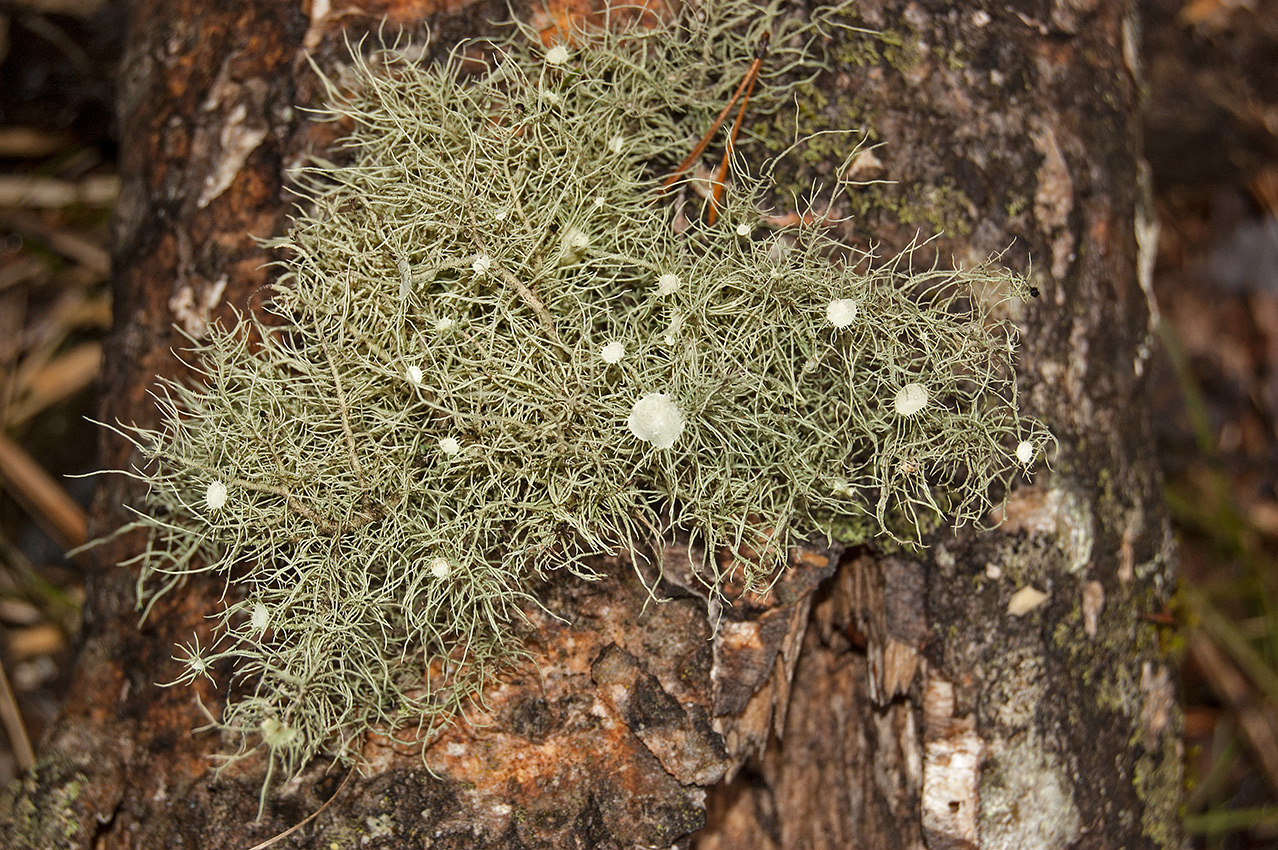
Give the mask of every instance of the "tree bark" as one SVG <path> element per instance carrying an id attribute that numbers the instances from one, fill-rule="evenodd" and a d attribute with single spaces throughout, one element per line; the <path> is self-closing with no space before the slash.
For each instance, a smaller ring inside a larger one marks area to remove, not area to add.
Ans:
<path id="1" fill-rule="evenodd" d="M 1023 330 L 1022 405 L 1049 425 L 1061 443 L 1052 468 L 1015 484 L 998 531 L 941 533 L 920 556 L 806 547 L 768 598 L 739 600 L 713 629 L 704 601 L 691 594 L 654 606 L 627 565 L 607 564 L 608 582 L 548 581 L 539 594 L 563 622 L 532 610 L 531 664 L 491 687 L 485 713 L 468 717 L 421 756 L 379 741 L 367 745 L 374 770 L 342 785 L 345 769 L 320 762 L 279 792 L 255 821 L 263 763 L 252 760 L 215 779 L 209 756 L 223 749 L 187 688 L 156 688 L 173 677 L 172 646 L 195 630 L 220 583 L 192 581 L 138 627 L 131 571 L 109 565 L 131 554 L 127 538 L 104 548 L 90 586 L 74 693 L 32 772 L 9 795 L 2 823 L 14 848 L 246 848 L 295 825 L 333 798 L 325 810 L 277 847 L 423 847 L 970 848 L 1179 846 L 1180 720 L 1158 618 L 1171 591 L 1171 546 L 1142 398 L 1152 319 L 1139 272 L 1152 251 L 1140 166 L 1138 28 L 1125 0 L 1025 0 L 999 5 L 863 0 L 855 13 L 883 38 L 831 47 L 836 66 L 810 130 L 856 123 L 883 144 L 854 168 L 895 183 L 866 190 L 864 212 L 840 235 L 893 253 L 936 224 L 948 231 L 914 255 L 972 263 L 998 252 L 1009 267 L 1032 267 L 1042 298 L 1013 310 Z M 437 50 L 507 14 L 505 4 L 431 0 L 350 4 L 136 0 L 120 98 L 123 188 L 115 224 L 116 329 L 107 362 L 105 420 L 149 424 L 154 376 L 178 374 L 176 324 L 197 335 L 210 318 L 253 307 L 270 259 L 256 240 L 287 227 L 286 170 L 331 133 L 294 106 L 318 103 L 322 94 L 305 54 L 328 66 L 345 53 L 344 33 L 430 24 Z M 95 513 L 104 532 L 120 521 L 127 480 L 104 484 Z M 1048 598 L 1019 617 L 1008 612 L 1013 593 L 1030 585 Z M 106 439 L 104 467 L 126 468 L 129 446 Z"/>

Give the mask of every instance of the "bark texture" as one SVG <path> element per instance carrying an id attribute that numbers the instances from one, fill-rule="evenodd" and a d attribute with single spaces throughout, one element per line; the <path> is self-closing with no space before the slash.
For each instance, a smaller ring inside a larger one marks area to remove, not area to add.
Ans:
<path id="1" fill-rule="evenodd" d="M 884 144 L 854 166 L 860 176 L 895 181 L 863 192 L 864 211 L 842 235 L 892 253 L 941 225 L 947 233 L 914 255 L 974 262 L 998 252 L 1014 268 L 1032 261 L 1042 297 L 1014 315 L 1025 329 L 1022 400 L 1061 440 L 1054 468 L 1016 485 L 996 533 L 941 532 L 920 557 L 803 548 L 772 596 L 738 600 L 713 630 L 704 599 L 671 581 L 672 602 L 652 606 L 625 564 L 608 564 L 609 582 L 551 581 L 541 595 L 563 621 L 533 611 L 535 663 L 492 688 L 487 709 L 431 747 L 427 771 L 416 753 L 371 741 L 372 776 L 352 778 L 323 813 L 276 847 L 428 847 L 967 848 L 1178 847 L 1179 723 L 1171 672 L 1154 621 L 1170 591 L 1170 545 L 1141 398 L 1151 319 L 1138 270 L 1151 255 L 1140 168 L 1138 26 L 1124 0 L 1022 0 L 996 5 L 864 0 L 857 14 L 881 39 L 846 38 L 830 47 L 838 64 L 801 129 L 863 127 Z M 196 335 L 211 317 L 251 307 L 268 274 L 256 239 L 286 227 L 285 171 L 328 133 L 295 108 L 320 98 L 305 52 L 327 65 L 344 53 L 343 33 L 430 24 L 438 47 L 506 15 L 506 4 L 388 0 L 347 5 L 136 0 L 120 108 L 124 186 L 116 221 L 117 327 L 109 358 L 107 420 L 147 422 L 153 375 L 177 373 L 175 322 Z M 107 549 L 90 589 L 75 691 L 36 768 L 9 796 L 3 825 L 14 848 L 245 848 L 300 822 L 338 791 L 344 771 L 317 763 L 255 818 L 262 764 L 250 762 L 215 780 L 208 757 L 222 748 L 187 689 L 154 687 L 172 676 L 172 644 L 191 635 L 217 585 L 193 581 L 137 627 L 131 573 L 108 565 L 137 542 L 122 539 Z M 103 530 L 118 522 L 123 482 L 105 485 L 96 511 Z M 1018 617 L 1008 612 L 1014 593 L 1028 586 L 1048 594 L 1045 602 Z M 104 466 L 124 467 L 128 447 L 108 440 Z"/>

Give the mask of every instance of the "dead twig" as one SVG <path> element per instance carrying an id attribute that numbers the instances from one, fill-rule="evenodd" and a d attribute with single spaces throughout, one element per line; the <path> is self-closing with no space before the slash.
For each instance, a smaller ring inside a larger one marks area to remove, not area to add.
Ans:
<path id="1" fill-rule="evenodd" d="M 75 181 L 32 175 L 0 175 L 0 206 L 22 208 L 57 209 L 70 206 L 105 208 L 113 205 L 120 191 L 120 178 L 116 175 L 91 175 Z"/>
<path id="2" fill-rule="evenodd" d="M 1 660 L 0 662 L 0 716 L 9 739 L 19 771 L 25 771 L 31 767 L 35 761 L 33 748 L 13 692 Z"/>
<path id="3" fill-rule="evenodd" d="M 1214 691 L 1233 711 L 1237 718 L 1243 733 L 1272 789 L 1278 792 L 1278 723 L 1264 697 L 1209 635 L 1197 629 L 1191 636 L 1189 646 L 1201 672 Z"/>
<path id="4" fill-rule="evenodd" d="M 33 374 L 21 389 L 21 396 L 9 409 L 6 417 L 8 425 L 12 426 L 24 423 L 43 411 L 73 396 L 93 383 L 100 370 L 102 347 L 99 342 L 87 342 L 76 346 L 49 361 Z"/>
<path id="5" fill-rule="evenodd" d="M 33 216 L 12 211 L 0 212 L 0 229 L 6 229 L 43 244 L 53 251 L 72 261 L 83 265 L 102 278 L 106 278 L 110 270 L 110 256 L 108 251 L 86 238 L 69 230 L 48 227 Z"/>
<path id="6" fill-rule="evenodd" d="M 38 524 L 60 545 L 67 549 L 80 546 L 87 541 L 87 519 L 84 511 L 30 455 L 6 435 L 0 433 L 0 478 L 9 492 Z"/>

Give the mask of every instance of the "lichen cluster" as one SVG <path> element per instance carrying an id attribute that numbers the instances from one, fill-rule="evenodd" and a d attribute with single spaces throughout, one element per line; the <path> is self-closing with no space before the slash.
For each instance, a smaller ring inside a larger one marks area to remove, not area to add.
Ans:
<path id="1" fill-rule="evenodd" d="M 328 117 L 351 127 L 333 162 L 318 159 L 299 177 L 304 201 L 288 235 L 276 243 L 281 271 L 266 322 L 247 315 L 236 327 L 216 327 L 191 352 L 200 380 L 163 385 L 164 427 L 134 432 L 148 493 L 138 521 L 149 529 L 149 546 L 136 558 L 145 605 L 196 571 L 228 581 L 211 646 L 184 646 L 182 682 L 228 670 L 233 679 L 219 727 L 240 734 L 240 755 L 264 744 L 273 768 L 290 774 L 323 749 L 357 761 L 363 736 L 374 729 L 422 742 L 520 650 L 516 626 L 540 575 L 561 568 L 594 580 L 596 556 L 616 551 L 648 566 L 661 538 L 684 534 L 713 554 L 696 567 L 711 594 L 728 571 L 758 590 L 774 579 L 798 536 L 836 531 L 858 516 L 898 539 L 915 539 L 931 516 L 978 522 L 989 510 L 992 486 L 1033 461 L 1049 436 L 1017 411 L 1013 328 L 989 315 L 987 293 L 1020 294 L 1022 280 L 998 269 L 907 273 L 908 258 L 890 264 L 851 254 L 810 227 L 775 227 L 761 211 L 766 181 L 738 168 L 717 222 L 706 225 L 696 192 L 660 193 L 660 184 L 724 105 L 752 58 L 763 27 L 772 27 L 772 49 L 750 110 L 783 109 L 794 81 L 820 69 L 819 42 L 838 10 L 792 23 L 745 0 L 708 0 L 663 25 L 625 23 L 543 39 L 516 25 L 503 40 L 462 45 L 441 65 L 418 60 L 424 49 L 386 48 L 330 83 Z"/>

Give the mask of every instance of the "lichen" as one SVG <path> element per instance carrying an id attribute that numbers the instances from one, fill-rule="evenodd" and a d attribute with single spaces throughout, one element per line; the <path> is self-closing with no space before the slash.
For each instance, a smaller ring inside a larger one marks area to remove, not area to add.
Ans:
<path id="1" fill-rule="evenodd" d="M 80 822 L 75 806 L 88 780 L 83 773 L 69 769 L 50 759 L 44 759 L 34 765 L 26 775 L 10 784 L 0 795 L 0 830 L 8 839 L 7 847 L 35 850 L 55 850 L 78 847 L 77 837 L 80 831 Z"/>
<path id="2" fill-rule="evenodd" d="M 1071 586 L 1072 597 L 1077 601 L 1052 631 L 1053 644 L 1062 651 L 1067 667 L 1079 678 L 1080 692 L 1089 695 L 1089 702 L 1079 702 L 1068 710 L 1070 722 L 1080 727 L 1095 723 L 1097 717 L 1109 716 L 1127 724 L 1127 744 L 1133 756 L 1131 782 L 1141 806 L 1142 833 L 1160 847 L 1179 846 L 1178 808 L 1181 800 L 1182 753 L 1178 743 L 1179 718 L 1174 714 L 1164 729 L 1149 729 L 1143 700 L 1141 668 L 1153 658 L 1166 660 L 1158 628 L 1151 624 L 1120 617 L 1100 616 L 1097 636 L 1089 637 L 1083 628 L 1082 590 Z M 1150 610 L 1157 604 L 1157 593 L 1151 585 L 1145 585 L 1135 592 L 1142 598 L 1107 604 L 1106 610 Z"/>
<path id="3" fill-rule="evenodd" d="M 1072 846 L 1081 832 L 1081 821 L 1067 767 L 1040 734 L 1032 731 L 1006 742 L 1005 749 L 989 761 L 982 772 L 980 790 L 980 832 L 983 846 L 995 850 L 1018 850 L 1030 847 L 1052 850 Z"/>
<path id="4" fill-rule="evenodd" d="M 1175 736 L 1169 732 L 1160 742 L 1160 746 L 1154 751 L 1141 751 L 1136 759 L 1133 780 L 1136 792 L 1143 805 L 1141 818 L 1143 834 L 1161 848 L 1182 847 L 1180 830 L 1183 780 L 1183 750 L 1174 743 Z"/>
<path id="5" fill-rule="evenodd" d="M 1044 449 L 1051 435 L 1017 410 L 1014 327 L 990 315 L 986 292 L 1027 293 L 1023 278 L 993 267 L 912 270 L 909 254 L 889 261 L 854 253 L 811 228 L 768 229 L 760 207 L 768 182 L 741 166 L 713 224 L 686 185 L 682 206 L 660 184 L 728 100 L 770 26 L 773 46 L 750 107 L 767 116 L 785 107 L 798 80 L 824 65 L 810 47 L 847 9 L 817 10 L 803 22 L 759 14 L 753 1 L 720 0 L 650 29 L 620 20 L 606 29 L 561 33 L 548 43 L 518 24 L 501 40 L 460 45 L 442 65 L 420 62 L 421 46 L 396 45 L 355 61 L 341 86 L 328 80 L 328 118 L 353 127 L 341 147 L 299 174 L 302 203 L 288 235 L 273 242 L 281 269 L 266 316 L 214 327 L 190 352 L 197 380 L 161 384 L 162 428 L 129 431 L 144 458 L 133 473 L 148 486 L 137 520 L 150 538 L 136 559 L 143 610 L 194 572 L 212 573 L 228 583 L 210 647 L 194 641 L 180 650 L 177 684 L 232 671 L 219 727 L 241 742 L 233 758 L 264 748 L 271 774 L 293 775 L 321 750 L 355 762 L 371 729 L 424 745 L 521 652 L 518 624 L 540 577 L 555 569 L 596 580 L 597 555 L 616 552 L 658 571 L 662 540 L 682 534 L 708 553 L 699 575 L 712 594 L 729 578 L 763 592 L 786 565 L 787 549 L 804 536 L 878 533 L 915 544 L 941 521 L 980 522 L 1016 471 L 1021 443 Z"/>

